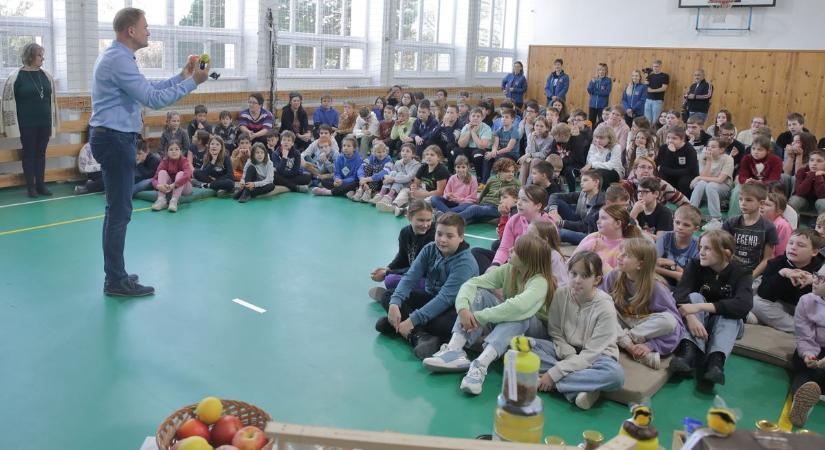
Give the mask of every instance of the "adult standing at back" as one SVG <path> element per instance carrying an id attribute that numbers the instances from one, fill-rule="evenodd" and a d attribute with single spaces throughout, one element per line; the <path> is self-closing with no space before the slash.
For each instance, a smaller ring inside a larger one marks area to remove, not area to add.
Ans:
<path id="1" fill-rule="evenodd" d="M 545 93 L 547 100 L 546 105 L 549 107 L 554 100 L 560 100 L 566 103 L 566 95 L 568 91 L 570 82 L 569 76 L 563 71 L 563 60 L 559 58 L 554 61 L 553 66 L 554 69 L 548 77 L 545 87 Z"/>
<path id="2" fill-rule="evenodd" d="M 502 91 L 506 98 L 510 99 L 519 110 L 520 112 L 523 107 L 524 103 L 523 97 L 527 87 L 527 80 L 524 74 L 523 65 L 521 61 L 514 62 L 512 72 L 504 77 L 501 84 Z"/>
<path id="3" fill-rule="evenodd" d="M 706 120 L 710 106 L 710 102 L 713 92 L 712 86 L 705 78 L 705 71 L 701 69 L 694 70 L 694 81 L 687 90 L 684 95 L 685 102 L 684 107 L 688 117 L 698 114 L 704 124 Z"/>
<path id="4" fill-rule="evenodd" d="M 107 295 L 136 297 L 154 294 L 154 288 L 138 284 L 138 276 L 127 274 L 123 255 L 127 228 L 132 212 L 132 189 L 134 178 L 137 144 L 144 126 L 142 105 L 158 110 L 172 104 L 194 90 L 208 78 L 209 65 L 201 69 L 196 58 L 189 58 L 181 73 L 163 81 L 151 83 L 140 73 L 135 60 L 134 51 L 147 47 L 150 34 L 144 11 L 134 8 L 123 8 L 116 14 L 113 23 L 116 39 L 98 58 L 94 67 L 91 93 L 92 101 L 92 115 L 90 119 L 90 142 L 95 159 L 101 164 L 106 194 L 106 210 L 103 226 L 103 246 L 105 279 L 103 291 Z"/>
<path id="5" fill-rule="evenodd" d="M 644 114 L 648 121 L 652 124 L 656 123 L 663 109 L 664 96 L 670 82 L 670 76 L 666 73 L 662 72 L 661 68 L 662 62 L 657 59 L 652 62 L 650 70 L 644 69 L 646 76 L 644 82 L 647 86 L 647 96 L 644 107 Z"/>
<path id="6" fill-rule="evenodd" d="M 11 72 L 6 80 L 0 105 L 0 130 L 9 138 L 20 137 L 22 152 L 22 165 L 28 196 L 34 198 L 40 195 L 49 196 L 53 194 L 46 188 L 44 180 L 46 152 L 49 139 L 55 136 L 59 123 L 53 77 L 41 68 L 44 61 L 44 49 L 36 43 L 30 43 L 23 47 L 22 56 L 23 67 Z"/>

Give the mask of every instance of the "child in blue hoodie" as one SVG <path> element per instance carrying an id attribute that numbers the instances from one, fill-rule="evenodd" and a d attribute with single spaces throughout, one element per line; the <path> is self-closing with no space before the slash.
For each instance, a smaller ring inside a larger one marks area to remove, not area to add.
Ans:
<path id="1" fill-rule="evenodd" d="M 375 326 L 376 330 L 385 335 L 399 334 L 408 340 L 415 349 L 416 356 L 423 360 L 438 351 L 441 343 L 445 343 L 451 338 L 453 325 L 457 317 L 454 304 L 460 287 L 468 280 L 478 275 L 478 267 L 468 245 L 464 240 L 464 220 L 457 214 L 448 212 L 439 217 L 436 227 L 435 241 L 424 246 L 395 289 L 386 291 L 380 300 L 388 315 L 379 319 Z M 425 285 L 423 290 L 416 288 L 421 278 L 425 278 Z"/>
<path id="2" fill-rule="evenodd" d="M 281 146 L 277 148 L 271 153 L 271 159 L 275 170 L 274 177 L 274 184 L 284 186 L 293 192 L 308 192 L 308 185 L 311 180 L 311 176 L 303 172 L 301 166 L 301 153 L 294 147 L 295 135 L 291 130 L 284 130 L 280 135 Z"/>
<path id="3" fill-rule="evenodd" d="M 358 181 L 357 172 L 363 162 L 359 154 L 355 152 L 356 145 L 356 138 L 351 134 L 349 134 L 342 139 L 342 151 L 335 160 L 334 167 L 334 175 L 332 179 L 327 179 L 321 180 L 322 187 L 316 187 L 311 190 L 314 195 L 325 196 L 344 196 L 349 192 L 358 188 Z"/>
<path id="4" fill-rule="evenodd" d="M 383 142 L 376 140 L 373 144 L 371 155 L 362 163 L 357 172 L 359 186 L 357 190 L 348 192 L 347 197 L 356 202 L 370 202 L 374 193 L 380 192 L 384 178 L 392 167 L 393 161 L 388 155 L 388 148 Z"/>

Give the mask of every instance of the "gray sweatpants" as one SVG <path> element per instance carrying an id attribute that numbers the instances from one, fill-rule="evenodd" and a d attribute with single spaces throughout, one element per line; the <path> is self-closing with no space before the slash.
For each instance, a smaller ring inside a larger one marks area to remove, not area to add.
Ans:
<path id="1" fill-rule="evenodd" d="M 525 333 L 529 327 L 530 319 L 512 322 L 503 322 L 495 324 L 488 324 L 481 326 L 470 332 L 463 331 L 459 318 L 457 319 L 452 330 L 453 334 L 459 333 L 463 334 L 467 341 L 467 346 L 472 346 L 477 343 L 483 337 L 484 346 L 491 346 L 496 352 L 497 356 L 502 356 L 507 350 L 513 337 L 521 335 Z M 484 309 L 496 306 L 501 303 L 497 297 L 490 291 L 486 289 L 478 289 L 474 300 L 469 307 L 472 312 L 480 311 Z"/>
<path id="2" fill-rule="evenodd" d="M 794 333 L 795 329 L 794 324 L 794 306 L 780 301 L 772 301 L 763 299 L 755 294 L 751 312 L 757 317 L 759 324 L 768 326 L 787 333 Z"/>
<path id="3" fill-rule="evenodd" d="M 655 338 L 670 334 L 677 328 L 677 319 L 671 314 L 664 311 L 659 313 L 653 313 L 641 318 L 617 314 L 618 322 L 618 335 L 620 339 L 625 334 L 635 343 L 643 343 Z"/>

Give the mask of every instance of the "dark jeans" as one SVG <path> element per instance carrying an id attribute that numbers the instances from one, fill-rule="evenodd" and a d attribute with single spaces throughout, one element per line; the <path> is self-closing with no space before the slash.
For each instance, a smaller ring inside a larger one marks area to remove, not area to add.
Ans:
<path id="1" fill-rule="evenodd" d="M 815 382 L 819 385 L 821 390 L 825 391 L 825 369 L 812 369 L 807 367 L 802 359 L 796 351 L 792 358 L 793 376 L 790 389 L 790 393 L 794 393 L 804 384 L 811 381 Z M 825 357 L 825 351 L 821 351 L 818 359 Z"/>
<path id="2" fill-rule="evenodd" d="M 212 179 L 208 176 L 206 172 L 200 169 L 196 169 L 193 173 L 193 177 L 198 181 L 205 183 L 209 183 L 209 188 L 216 191 L 221 190 L 227 191 L 231 193 L 234 189 L 234 181 L 228 177 L 225 177 L 216 179 Z"/>
<path id="3" fill-rule="evenodd" d="M 326 188 L 331 190 L 333 196 L 345 196 L 347 192 L 353 191 L 357 189 L 359 184 L 357 180 L 349 183 L 344 183 L 340 186 L 334 188 L 334 178 L 327 179 L 321 180 L 322 185 Z"/>
<path id="4" fill-rule="evenodd" d="M 437 210 L 443 212 L 447 212 L 451 208 L 453 208 L 459 205 L 459 203 L 447 200 L 442 196 L 432 196 L 430 199 L 431 205 Z"/>
<path id="5" fill-rule="evenodd" d="M 580 173 L 580 169 L 572 166 L 573 165 L 564 165 L 562 169 L 560 174 L 565 180 L 568 186 L 568 192 L 576 192 L 576 182 L 577 184 L 576 176 Z"/>
<path id="6" fill-rule="evenodd" d="M 87 174 L 87 180 L 85 184 L 88 193 L 95 193 L 104 191 L 104 183 L 102 175 L 102 172 L 95 172 Z"/>
<path id="7" fill-rule="evenodd" d="M 30 190 L 36 187 L 44 186 L 45 180 L 45 172 L 46 152 L 51 132 L 51 127 L 26 127 L 20 126 L 20 137 L 22 149 L 22 167 L 27 188 Z"/>
<path id="8" fill-rule="evenodd" d="M 124 251 L 127 227 L 132 215 L 132 191 L 133 187 L 138 134 L 117 131 L 101 127 L 92 127 L 90 133 L 90 144 L 94 158 L 100 163 L 105 187 L 106 203 L 102 237 L 105 278 L 106 283 L 118 283 L 128 276 L 125 268 Z"/>
<path id="9" fill-rule="evenodd" d="M 483 177 L 485 164 L 485 160 L 484 156 L 487 150 L 475 148 L 473 149 L 468 148 L 467 151 L 471 153 L 472 158 L 471 156 L 470 160 L 475 172 L 476 177 L 479 183 L 483 183 L 487 181 Z"/>
<path id="10" fill-rule="evenodd" d="M 455 308 L 451 307 L 429 322 L 413 329 L 413 333 L 422 330 L 432 335 L 436 336 L 443 342 L 447 342 L 452 336 L 452 329 L 457 318 L 457 314 Z M 423 290 L 415 288 L 410 293 L 408 297 L 399 307 L 402 321 L 407 319 L 412 312 L 421 308 L 435 297 Z M 394 289 L 388 289 L 382 297 L 381 302 L 382 307 L 388 311 L 391 299 Z"/>
<path id="11" fill-rule="evenodd" d="M 594 131 L 598 124 L 602 122 L 602 113 L 605 108 L 597 108 L 589 107 L 588 118 L 592 124 L 592 128 Z"/>
<path id="12" fill-rule="evenodd" d="M 245 188 L 241 189 L 248 191 L 252 197 L 254 197 L 268 193 L 274 191 L 274 183 L 270 183 L 262 186 L 255 187 L 250 190 Z M 261 181 L 258 175 L 257 171 L 254 166 L 249 166 L 245 173 L 244 180 L 247 182 L 252 182 Z"/>
<path id="13" fill-rule="evenodd" d="M 692 191 L 690 184 L 693 178 L 689 176 L 679 177 L 671 177 L 661 176 L 661 180 L 662 179 L 666 181 L 687 197 L 690 198 Z"/>
<path id="14" fill-rule="evenodd" d="M 555 194 L 550 196 L 548 203 L 549 205 L 553 205 L 557 207 L 557 211 L 560 217 L 565 220 L 579 221 L 583 219 L 576 213 L 576 205 L 571 205 L 557 195 Z"/>
<path id="15" fill-rule="evenodd" d="M 499 218 L 500 214 L 496 205 L 492 205 L 486 204 L 482 205 L 466 203 L 463 203 L 449 210 L 452 212 L 458 213 L 467 224 L 487 221 Z"/>
<path id="16" fill-rule="evenodd" d="M 496 240 L 492 242 L 490 250 L 479 247 L 475 247 L 470 250 L 477 263 L 480 274 L 484 274 L 489 267 L 491 266 L 496 253 L 500 245 L 501 240 Z"/>
<path id="17" fill-rule="evenodd" d="M 301 185 L 308 185 L 311 181 L 311 176 L 308 174 L 304 174 L 304 173 L 290 177 L 288 176 L 281 176 L 276 173 L 274 176 L 274 184 L 277 185 L 285 186 L 293 192 L 297 192 L 298 186 Z"/>

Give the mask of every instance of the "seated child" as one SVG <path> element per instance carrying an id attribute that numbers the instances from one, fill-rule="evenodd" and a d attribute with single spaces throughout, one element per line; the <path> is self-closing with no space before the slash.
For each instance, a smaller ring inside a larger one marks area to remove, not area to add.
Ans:
<path id="1" fill-rule="evenodd" d="M 657 260 L 655 272 L 667 281 L 671 289 L 674 289 L 681 278 L 685 268 L 689 261 L 698 256 L 698 240 L 693 236 L 698 230 L 701 223 L 701 213 L 699 209 L 691 205 L 683 205 L 676 210 L 673 217 L 673 231 L 667 231 L 657 238 L 656 242 Z"/>
<path id="2" fill-rule="evenodd" d="M 416 155 L 421 157 L 425 148 L 430 145 L 434 144 L 433 139 L 439 124 L 437 119 L 434 114 L 431 114 L 430 102 L 426 98 L 418 104 L 417 113 L 417 118 L 409 135 L 413 140 L 413 142 L 416 146 Z"/>
<path id="3" fill-rule="evenodd" d="M 502 127 L 493 133 L 493 144 L 491 150 L 484 155 L 484 162 L 482 178 L 484 182 L 488 179 L 493 165 L 495 161 L 503 157 L 507 157 L 515 161 L 519 160 L 519 154 L 518 141 L 520 137 L 518 134 L 518 130 L 513 123 L 515 112 L 511 109 L 501 109 Z"/>
<path id="4" fill-rule="evenodd" d="M 789 333 L 794 333 L 794 321 L 793 314 L 801 296 L 811 292 L 812 284 L 812 274 L 818 272 L 824 261 L 818 257 L 819 249 L 823 244 L 823 240 L 814 230 L 806 229 L 797 229 L 791 236 L 784 254 L 770 260 L 762 276 L 762 280 L 753 299 L 753 307 L 751 312 L 756 323 L 762 324 Z"/>
<path id="5" fill-rule="evenodd" d="M 268 193 L 274 190 L 274 167 L 264 144 L 257 141 L 252 147 L 251 154 L 244 167 L 243 174 L 240 180 L 241 189 L 236 193 L 234 197 L 240 203 L 247 203 L 251 198 Z"/>
<path id="6" fill-rule="evenodd" d="M 100 192 L 104 191 L 104 186 L 101 167 L 99 163 L 95 160 L 91 150 L 91 145 L 87 142 L 82 146 L 77 158 L 78 171 L 86 177 L 86 181 L 81 185 L 74 186 L 74 194 L 77 195 Z"/>
<path id="7" fill-rule="evenodd" d="M 690 183 L 691 191 L 690 203 L 697 208 L 701 207 L 703 197 L 707 197 L 708 209 L 711 219 L 703 229 L 708 230 L 721 228 L 722 222 L 721 200 L 729 197 L 733 180 L 734 161 L 730 155 L 726 154 L 721 146 L 718 138 L 712 138 L 707 141 L 707 145 L 698 157 L 699 173 Z"/>
<path id="8" fill-rule="evenodd" d="M 368 107 L 361 107 L 358 113 L 353 133 L 358 142 L 358 152 L 362 159 L 369 157 L 369 150 L 372 145 L 372 141 L 378 137 L 379 121 L 373 112 Z"/>
<path id="9" fill-rule="evenodd" d="M 233 179 L 240 180 L 244 177 L 244 168 L 251 155 L 251 139 L 249 134 L 245 133 L 241 133 L 238 138 L 238 144 L 236 149 L 231 153 L 231 157 L 233 172 Z"/>
<path id="10" fill-rule="evenodd" d="M 524 155 L 519 158 L 518 162 L 520 165 L 520 183 L 526 184 L 532 168 L 540 162 L 545 160 L 550 153 L 550 148 L 553 141 L 550 135 L 550 131 L 546 119 L 541 116 L 537 116 L 533 124 L 533 130 L 527 137 L 527 146 L 525 150 Z"/>
<path id="11" fill-rule="evenodd" d="M 271 160 L 275 158 L 275 153 L 279 150 L 279 146 L 280 134 L 278 130 L 272 128 L 265 136 L 265 140 L 266 150 L 269 155 Z"/>
<path id="12" fill-rule="evenodd" d="M 598 231 L 586 236 L 574 250 L 574 255 L 583 251 L 594 252 L 602 259 L 605 270 L 609 271 L 616 267 L 620 244 L 623 239 L 641 237 L 641 232 L 637 226 L 630 223 L 631 219 L 626 208 L 619 205 L 611 205 L 600 208 L 597 224 Z"/>
<path id="13" fill-rule="evenodd" d="M 557 288 L 549 308 L 547 324 L 532 319 L 526 335 L 531 336 L 532 349 L 541 359 L 539 390 L 547 392 L 555 389 L 582 410 L 590 409 L 598 399 L 601 391 L 614 391 L 620 389 L 624 382 L 624 372 L 618 361 L 619 353 L 617 342 L 619 325 L 613 301 L 608 294 L 597 288 L 602 282 L 602 262 L 599 256 L 593 252 L 583 251 L 572 256 L 568 263 L 570 284 Z"/>
<path id="14" fill-rule="evenodd" d="M 133 189 L 132 192 L 133 196 L 138 192 L 148 190 L 152 185 L 152 181 L 159 165 L 161 161 L 160 157 L 155 153 L 149 152 L 145 139 L 139 139 L 137 147 L 135 173 Z"/>
<path id="15" fill-rule="evenodd" d="M 738 202 L 742 213 L 738 216 L 730 216 L 721 228 L 733 236 L 736 249 L 733 255 L 734 259 L 746 270 L 752 272 L 752 277 L 755 278 L 761 275 L 773 253 L 774 248 L 778 243 L 778 235 L 775 227 L 772 222 L 760 216 L 759 211 L 761 206 L 767 198 L 767 191 L 764 185 L 751 181 L 742 186 Z"/>
<path id="16" fill-rule="evenodd" d="M 388 170 L 382 182 L 382 189 L 372 198 L 371 203 L 375 204 L 378 210 L 384 212 L 394 212 L 395 208 L 395 200 L 398 198 L 398 203 L 405 204 L 409 201 L 409 189 L 415 177 L 421 166 L 421 162 L 414 156 L 415 152 L 415 146 L 411 143 L 406 143 L 401 146 L 400 157 Z M 404 194 L 399 198 L 400 193 Z"/>
<path id="17" fill-rule="evenodd" d="M 527 320 L 538 314 L 545 320 L 557 285 L 553 272 L 552 263 L 546 256 L 551 250 L 547 242 L 535 235 L 527 234 L 517 238 L 511 261 L 491 270 L 483 275 L 472 278 L 462 285 L 455 300 L 455 309 L 459 315 L 454 324 L 449 342 L 432 356 L 423 360 L 424 367 L 434 372 L 467 372 L 460 385 L 460 389 L 468 394 L 479 395 L 490 364 L 506 352 L 512 338 L 525 332 Z M 484 349 L 477 359 L 470 361 L 464 349 L 465 345 L 473 345 L 483 339 Z M 502 288 L 504 300 L 500 301 L 492 291 Z"/>
<path id="18" fill-rule="evenodd" d="M 196 130 L 191 142 L 187 156 L 190 161 L 190 164 L 194 167 L 202 167 L 204 158 L 207 152 L 207 147 L 211 134 L 203 129 Z"/>
<path id="19" fill-rule="evenodd" d="M 348 135 L 342 139 L 342 151 L 335 160 L 333 174 L 333 178 L 321 179 L 321 186 L 312 189 L 312 194 L 322 196 L 346 196 L 347 193 L 355 190 L 358 186 L 358 181 L 357 172 L 362 163 L 361 157 L 356 151 L 357 142 L 354 136 Z"/>
<path id="20" fill-rule="evenodd" d="M 405 106 L 401 106 L 396 111 L 395 117 L 395 122 L 391 130 L 389 147 L 394 151 L 400 150 L 401 144 L 410 143 L 414 144 L 413 140 L 410 136 L 413 126 L 415 122 L 415 118 L 410 117 L 410 110 Z"/>
<path id="21" fill-rule="evenodd" d="M 400 281 L 396 289 L 386 291 L 381 299 L 381 303 L 388 315 L 376 321 L 375 329 L 385 335 L 401 334 L 414 348 L 416 356 L 423 360 L 437 351 L 442 343 L 451 339 L 453 325 L 456 319 L 455 300 L 460 287 L 469 279 L 478 275 L 478 268 L 469 250 L 469 246 L 464 240 L 464 221 L 456 214 L 446 213 L 437 219 L 435 241 L 424 246 Z M 425 289 L 415 289 L 421 278 L 425 279 Z"/>
<path id="22" fill-rule="evenodd" d="M 339 148 L 342 147 L 343 138 L 350 134 L 352 134 L 358 117 L 358 113 L 355 109 L 355 103 L 351 100 L 347 100 L 343 102 L 343 111 L 340 115 L 339 120 L 339 125 L 337 129 L 333 131 L 333 135 L 337 141 Z"/>
<path id="23" fill-rule="evenodd" d="M 320 105 L 313 113 L 313 131 L 316 141 L 320 136 L 319 132 L 321 126 L 326 126 L 329 131 L 330 129 L 330 134 L 334 133 L 338 126 L 340 117 L 338 112 L 332 105 L 332 97 L 328 94 L 322 94 L 320 101 Z"/>
<path id="24" fill-rule="evenodd" d="M 441 148 L 443 153 L 447 158 L 448 168 L 453 171 L 455 159 L 459 156 L 464 154 L 463 150 L 458 146 L 457 141 L 461 128 L 457 123 L 458 115 L 458 108 L 451 104 L 446 106 L 444 114 L 442 119 L 433 135 L 433 143 Z"/>
<path id="25" fill-rule="evenodd" d="M 636 158 L 643 157 L 648 157 L 655 160 L 658 153 L 658 148 L 655 144 L 653 135 L 648 129 L 639 129 L 633 136 L 633 141 L 628 144 L 625 153 L 625 157 L 626 161 L 625 166 L 628 171 L 633 167 Z M 638 119 L 647 121 L 642 117 L 637 117 L 634 121 Z"/>
<path id="26" fill-rule="evenodd" d="M 591 137 L 588 130 L 586 133 L 577 126 L 572 127 L 564 123 L 560 123 L 552 127 L 550 133 L 553 140 L 550 146 L 549 153 L 559 155 L 562 159 L 563 166 L 561 170 L 561 176 L 567 181 L 568 192 L 574 192 L 576 189 L 576 177 L 587 162 L 588 150 L 591 143 Z M 579 111 L 579 113 L 585 115 L 585 119 L 582 119 L 581 115 L 575 116 L 580 121 L 586 119 L 586 113 Z M 576 122 L 584 125 L 580 122 Z"/>
<path id="27" fill-rule="evenodd" d="M 563 185 L 560 177 L 553 164 L 547 161 L 539 161 L 530 171 L 530 178 L 532 183 L 544 189 L 547 193 L 548 197 L 553 194 L 564 192 L 565 187 Z M 548 159 L 557 161 L 561 168 L 560 160 L 561 158 L 557 155 L 550 155 Z"/>
<path id="28" fill-rule="evenodd" d="M 499 218 L 500 212 L 498 207 L 502 188 L 509 186 L 520 188 L 520 184 L 515 178 L 516 163 L 512 160 L 508 158 L 503 158 L 496 161 L 493 166 L 493 174 L 490 178 L 480 194 L 478 204 L 461 204 L 449 210 L 458 213 L 464 219 L 467 224 L 486 221 Z"/>
<path id="29" fill-rule="evenodd" d="M 666 143 L 661 145 L 656 160 L 660 177 L 678 189 L 681 193 L 687 197 L 691 195 L 690 183 L 699 174 L 699 169 L 696 150 L 686 142 L 685 130 L 680 126 L 675 126 L 667 132 Z"/>
<path id="30" fill-rule="evenodd" d="M 318 138 L 309 145 L 302 153 L 302 167 L 310 173 L 313 178 L 320 180 L 333 177 L 334 163 L 339 153 L 339 149 L 337 141 L 332 136 L 332 129 L 327 125 L 322 125 L 317 127 L 318 133 Z"/>
<path id="31" fill-rule="evenodd" d="M 226 151 L 223 140 L 217 135 L 212 135 L 209 140 L 207 147 L 207 152 L 200 167 L 194 170 L 194 178 L 203 184 L 203 188 L 212 189 L 218 192 L 232 193 L 235 181 L 233 175 L 231 158 Z"/>
<path id="32" fill-rule="evenodd" d="M 639 199 L 633 206 L 630 212 L 630 217 L 635 220 L 642 230 L 644 235 L 653 242 L 664 233 L 673 229 L 673 216 L 670 209 L 658 202 L 660 184 L 658 179 L 654 177 L 650 177 L 640 180 L 637 192 Z"/>
<path id="33" fill-rule="evenodd" d="M 628 178 L 620 181 L 621 186 L 626 190 L 633 202 L 638 200 L 637 190 L 640 179 L 648 177 L 656 177 L 656 162 L 652 159 L 648 157 L 637 157 L 633 164 L 633 169 Z M 660 183 L 659 196 L 658 201 L 663 204 L 670 203 L 678 207 L 679 206 L 690 203 L 687 197 L 665 180 L 659 178 Z"/>
<path id="34" fill-rule="evenodd" d="M 723 230 L 712 230 L 704 233 L 699 239 L 699 257 L 688 264 L 674 294 L 688 332 L 679 344 L 669 365 L 670 373 L 680 375 L 692 375 L 697 368 L 702 381 L 714 384 L 725 384 L 724 368 L 725 360 L 730 354 L 735 342 L 744 332 L 743 320 L 751 309 L 753 301 L 751 271 L 732 260 L 735 252 L 734 238 Z"/>
<path id="35" fill-rule="evenodd" d="M 370 275 L 372 280 L 378 282 L 383 281 L 385 288 L 376 287 L 369 289 L 369 296 L 376 301 L 380 301 L 387 289 L 395 289 L 403 276 L 426 244 L 433 242 L 435 234 L 435 227 L 433 227 L 433 209 L 430 204 L 422 200 L 415 200 L 409 203 L 407 218 L 411 223 L 400 231 L 398 239 L 398 250 L 393 260 L 385 267 L 379 267 L 372 271 Z M 424 278 L 416 285 L 419 290 L 424 290 Z"/>
<path id="36" fill-rule="evenodd" d="M 665 284 L 655 275 L 656 259 L 656 250 L 652 242 L 642 238 L 633 238 L 621 242 L 617 268 L 607 274 L 601 288 L 613 298 L 620 326 L 618 340 L 619 348 L 626 351 L 635 360 L 655 370 L 660 369 L 660 360 L 673 352 L 684 334 L 684 327 L 672 294 Z"/>
<path id="37" fill-rule="evenodd" d="M 776 229 L 778 239 L 778 243 L 774 248 L 772 257 L 776 257 L 785 254 L 785 248 L 792 233 L 793 229 L 783 215 L 785 209 L 787 204 L 784 194 L 777 192 L 769 192 L 765 200 L 760 207 L 760 215 L 772 223 Z"/>
<path id="38" fill-rule="evenodd" d="M 423 164 L 421 164 L 410 186 L 408 193 L 402 190 L 394 201 L 394 211 L 396 216 L 403 214 L 406 203 L 409 199 L 426 199 L 433 196 L 442 196 L 450 175 L 449 171 L 441 161 L 443 157 L 440 148 L 435 145 L 430 145 L 424 150 L 423 157 Z"/>
<path id="39" fill-rule="evenodd" d="M 231 153 L 236 147 L 236 141 L 238 133 L 237 125 L 233 123 L 230 111 L 222 110 L 219 115 L 219 123 L 213 128 L 213 133 L 223 139 L 227 153 Z"/>
<path id="40" fill-rule="evenodd" d="M 825 213 L 820 213 L 815 222 L 815 230 L 821 238 L 825 239 Z M 823 242 L 823 247 L 820 252 L 820 257 L 825 258 L 825 242 Z"/>
<path id="41" fill-rule="evenodd" d="M 817 403 L 822 392 L 825 387 L 825 269 L 821 269 L 814 277 L 813 291 L 803 296 L 797 306 L 794 318 L 796 341 L 796 351 L 793 356 L 793 369 L 794 375 L 791 383 L 790 390 L 793 395 L 793 402 L 789 412 L 789 420 L 795 426 L 800 428 L 804 426 L 813 407 Z"/>
<path id="42" fill-rule="evenodd" d="M 388 147 L 379 141 L 373 145 L 371 155 L 364 161 L 357 171 L 359 186 L 355 192 L 348 192 L 347 197 L 356 202 L 370 202 L 374 194 L 378 193 L 382 186 L 384 178 L 392 167 L 393 162 L 388 153 Z"/>
<path id="43" fill-rule="evenodd" d="M 294 147 L 295 139 L 295 134 L 289 130 L 285 130 L 281 132 L 280 141 L 280 147 L 272 153 L 272 162 L 274 169 L 274 184 L 287 187 L 292 192 L 308 192 L 308 186 L 311 180 L 311 176 L 303 172 L 301 165 L 302 158 L 298 149 Z"/>
<path id="44" fill-rule="evenodd" d="M 730 208 L 728 213 L 728 217 L 732 217 L 741 214 L 737 200 L 739 197 L 742 187 L 749 181 L 765 185 L 771 182 L 779 181 L 782 169 L 782 160 L 777 156 L 772 153 L 772 146 L 769 139 L 763 136 L 756 136 L 752 142 L 750 154 L 744 156 L 740 165 L 737 178 L 738 184 L 734 187 L 731 197 Z"/>
<path id="45" fill-rule="evenodd" d="M 187 134 L 194 142 L 195 138 L 195 135 L 198 130 L 202 130 L 211 135 L 214 127 L 208 123 L 207 119 L 208 111 L 205 105 L 200 104 L 195 106 L 194 111 L 194 117 L 190 122 L 187 128 Z M 200 163 L 195 166 L 200 168 Z"/>
<path id="46" fill-rule="evenodd" d="M 475 171 L 476 177 L 480 183 L 486 182 L 483 178 L 486 154 L 489 153 L 493 142 L 493 137 L 492 130 L 489 125 L 483 122 L 484 113 L 481 107 L 476 107 L 472 109 L 469 117 L 470 121 L 462 128 L 457 142 L 459 147 L 465 150 L 465 154 L 473 163 Z"/>
<path id="47" fill-rule="evenodd" d="M 459 155 L 454 161 L 455 173 L 449 178 L 445 187 L 443 196 L 435 196 L 431 197 L 431 203 L 436 210 L 444 212 L 459 205 L 464 203 L 473 204 L 477 203 L 477 195 L 478 183 L 476 179 L 470 172 L 470 167 L 469 160 L 463 155 Z"/>
<path id="48" fill-rule="evenodd" d="M 560 235 L 562 242 L 578 245 L 586 235 L 595 231 L 596 220 L 605 200 L 605 195 L 601 189 L 601 175 L 595 170 L 581 172 L 581 192 L 557 193 L 550 196 L 550 214 L 559 225 Z M 587 226 L 588 222 L 593 228 Z"/>
<path id="49" fill-rule="evenodd" d="M 190 143 L 190 137 L 185 130 L 180 127 L 181 118 L 179 113 L 174 111 L 168 111 L 166 115 L 166 122 L 161 135 L 159 144 L 158 153 L 162 158 L 165 158 L 166 151 L 169 144 L 173 141 L 177 141 L 180 145 L 183 156 L 185 156 L 189 149 Z"/>
<path id="50" fill-rule="evenodd" d="M 176 212 L 178 207 L 179 200 L 181 195 L 189 195 L 192 191 L 192 186 L 190 182 L 192 177 L 192 167 L 188 159 L 182 156 L 181 144 L 176 141 L 170 141 L 166 148 L 166 155 L 160 163 L 158 167 L 152 182 L 153 187 L 158 191 L 157 199 L 151 207 L 153 211 L 159 211 L 168 207 L 169 212 Z M 167 201 L 167 194 L 171 193 L 171 200 Z"/>
<path id="51" fill-rule="evenodd" d="M 379 133 L 377 139 L 382 142 L 390 148 L 392 128 L 395 124 L 395 108 L 391 105 L 387 104 L 383 109 L 382 118 L 379 123 Z"/>
<path id="52" fill-rule="evenodd" d="M 813 206 L 817 214 L 822 214 L 825 210 L 825 153 L 821 150 L 815 150 L 810 153 L 808 160 L 808 165 L 799 169 L 796 174 L 796 183 L 793 196 L 789 199 L 788 203 L 797 211 L 803 211 L 809 209 Z"/>
<path id="53" fill-rule="evenodd" d="M 601 191 L 605 190 L 608 185 L 623 178 L 624 172 L 624 168 L 621 161 L 622 153 L 622 148 L 617 142 L 615 134 L 612 128 L 605 126 L 594 131 L 593 140 L 587 155 L 587 164 L 581 168 L 582 172 L 591 169 L 596 170 L 600 173 L 602 180 Z"/>

